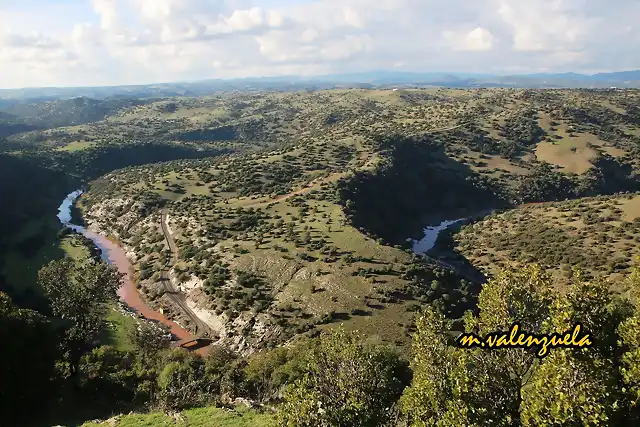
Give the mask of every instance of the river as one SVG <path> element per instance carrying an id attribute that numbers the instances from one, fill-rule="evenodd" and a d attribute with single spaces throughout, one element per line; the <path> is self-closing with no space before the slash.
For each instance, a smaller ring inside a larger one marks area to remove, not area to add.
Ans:
<path id="1" fill-rule="evenodd" d="M 192 334 L 174 322 L 168 319 L 161 313 L 152 309 L 142 299 L 136 287 L 133 277 L 133 269 L 123 249 L 105 236 L 94 232 L 83 227 L 71 223 L 72 218 L 71 209 L 77 198 L 81 196 L 82 192 L 80 189 L 69 194 L 64 200 L 59 208 L 58 218 L 63 225 L 68 227 L 90 239 L 101 252 L 101 258 L 106 262 L 115 266 L 124 275 L 122 285 L 118 291 L 118 295 L 124 303 L 138 314 L 147 319 L 159 322 L 166 325 L 171 328 L 171 332 L 178 340 L 187 340 L 195 338 Z"/>
<path id="2" fill-rule="evenodd" d="M 413 252 L 417 254 L 424 255 L 434 247 L 440 232 L 446 229 L 451 226 L 460 222 L 466 220 L 466 218 L 455 220 L 447 220 L 442 222 L 436 226 L 429 226 L 423 229 L 424 237 L 419 240 L 413 240 L 412 248 Z"/>

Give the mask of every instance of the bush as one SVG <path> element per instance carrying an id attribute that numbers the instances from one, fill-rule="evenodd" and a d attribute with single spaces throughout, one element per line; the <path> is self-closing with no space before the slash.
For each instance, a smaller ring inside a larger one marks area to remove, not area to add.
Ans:
<path id="1" fill-rule="evenodd" d="M 392 407 L 402 392 L 409 379 L 407 364 L 399 359 L 397 354 L 386 347 L 378 347 L 365 344 L 360 336 L 340 328 L 332 333 L 322 336 L 318 344 L 310 349 L 303 376 L 287 389 L 285 399 L 278 415 L 279 425 L 290 427 L 298 426 L 377 427 L 387 422 L 390 414 L 388 408 Z"/>
<path id="2" fill-rule="evenodd" d="M 79 366 L 79 377 L 84 396 L 90 400 L 106 400 L 112 404 L 146 403 L 151 397 L 151 392 L 153 388 L 154 375 L 143 366 L 136 358 L 135 354 L 131 352 L 120 351 L 110 346 L 102 346 L 83 356 Z"/>
<path id="3" fill-rule="evenodd" d="M 236 271 L 237 279 L 237 285 L 246 288 L 251 288 L 255 287 L 261 283 L 261 278 L 258 276 L 250 272 L 240 271 Z"/>
<path id="4" fill-rule="evenodd" d="M 183 349 L 176 349 L 168 354 L 165 361 L 165 366 L 160 372 L 157 379 L 157 402 L 160 407 L 166 410 L 179 410 L 208 403 L 213 400 L 211 390 L 211 384 L 207 382 L 205 364 L 202 358 Z"/>
<path id="5" fill-rule="evenodd" d="M 273 350 L 261 352 L 249 358 L 248 363 L 244 370 L 246 386 L 250 396 L 252 398 L 262 402 L 270 400 L 277 400 L 280 393 L 285 386 L 293 383 L 302 376 L 303 366 L 304 361 L 303 358 L 309 348 L 310 343 L 302 343 L 290 349 L 286 348 L 277 348 Z"/>

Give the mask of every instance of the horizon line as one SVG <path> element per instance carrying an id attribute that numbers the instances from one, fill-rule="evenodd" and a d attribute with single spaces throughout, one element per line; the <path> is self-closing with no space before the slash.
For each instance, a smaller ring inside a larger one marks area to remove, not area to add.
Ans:
<path id="1" fill-rule="evenodd" d="M 311 82 L 316 79 L 363 74 L 385 73 L 425 75 L 460 76 L 469 76 L 467 80 L 473 80 L 473 76 L 484 77 L 518 77 L 525 78 L 535 76 L 554 76 L 571 75 L 589 77 L 601 75 L 635 72 L 640 72 L 640 69 L 627 69 L 623 70 L 591 73 L 583 73 L 571 71 L 559 72 L 498 73 L 450 71 L 419 71 L 384 69 L 373 69 L 369 70 L 307 75 L 293 74 L 269 75 L 242 77 L 218 78 L 213 77 L 209 78 L 189 79 L 143 83 L 106 84 L 102 85 L 54 86 L 28 86 L 9 88 L 0 87 L 0 92 L 27 90 L 60 89 L 95 89 L 125 87 L 147 87 L 157 85 L 186 84 L 192 84 L 210 82 L 221 82 L 244 81 L 272 79 L 296 79 L 302 82 Z M 365 81 L 336 81 L 333 83 L 368 83 Z M 410 84 L 409 81 L 397 84 Z"/>

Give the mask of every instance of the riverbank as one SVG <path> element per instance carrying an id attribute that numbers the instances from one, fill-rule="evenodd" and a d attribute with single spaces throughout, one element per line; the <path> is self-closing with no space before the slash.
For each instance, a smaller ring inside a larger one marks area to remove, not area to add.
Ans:
<path id="1" fill-rule="evenodd" d="M 464 218 L 449 220 L 439 220 L 440 222 L 431 223 L 423 228 L 423 236 L 419 239 L 411 238 L 407 238 L 407 242 L 411 243 L 413 253 L 426 256 L 429 252 L 433 255 L 440 252 L 445 249 L 448 241 L 449 235 L 456 232 L 464 225 L 469 224 L 482 219 L 494 213 L 500 211 L 496 208 L 473 213 L 469 213 Z"/>
<path id="2" fill-rule="evenodd" d="M 175 338 L 179 340 L 193 340 L 195 336 L 175 322 L 169 319 L 160 312 L 153 309 L 145 303 L 136 287 L 132 266 L 124 250 L 113 240 L 88 228 L 72 223 L 72 208 L 77 200 L 82 195 L 82 191 L 78 190 L 69 194 L 62 203 L 59 209 L 58 218 L 63 225 L 70 228 L 91 240 L 101 253 L 101 258 L 106 262 L 115 266 L 123 276 L 122 285 L 118 291 L 118 295 L 124 303 L 138 315 L 152 321 L 159 322 L 169 327 Z"/>
<path id="3" fill-rule="evenodd" d="M 481 284 L 486 282 L 487 278 L 479 269 L 463 256 L 455 251 L 453 247 L 453 235 L 459 231 L 463 226 L 482 219 L 496 211 L 496 209 L 490 209 L 471 214 L 464 218 L 453 220 L 444 220 L 437 225 L 429 225 L 423 229 L 424 236 L 420 240 L 406 239 L 412 246 L 412 251 L 419 255 L 429 257 L 456 271 L 459 274 L 475 283 Z"/>

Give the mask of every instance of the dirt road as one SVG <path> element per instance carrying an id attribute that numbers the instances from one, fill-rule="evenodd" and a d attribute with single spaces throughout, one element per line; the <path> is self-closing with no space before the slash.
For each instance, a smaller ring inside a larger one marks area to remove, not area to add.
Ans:
<path id="1" fill-rule="evenodd" d="M 322 178 L 318 178 L 308 183 L 307 186 L 302 188 L 283 195 L 276 196 L 274 199 L 276 201 L 281 201 L 286 200 L 297 195 L 305 194 L 310 192 L 316 185 L 329 182 L 336 181 L 347 174 L 344 172 L 340 172 L 338 173 L 334 173 L 326 177 Z"/>

